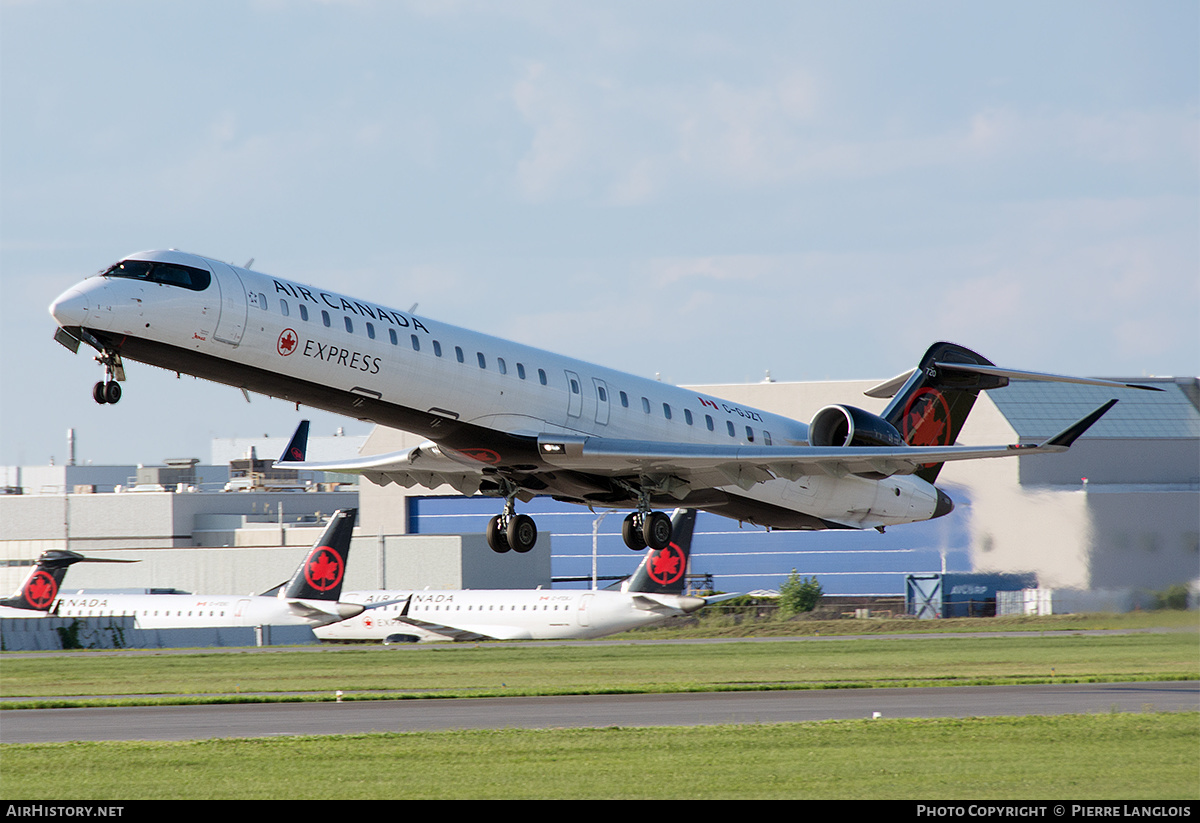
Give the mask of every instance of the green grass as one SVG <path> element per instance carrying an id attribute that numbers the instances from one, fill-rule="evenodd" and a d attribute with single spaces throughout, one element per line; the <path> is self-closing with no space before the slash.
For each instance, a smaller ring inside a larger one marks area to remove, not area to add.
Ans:
<path id="1" fill-rule="evenodd" d="M 1200 677 L 1200 633 L 1177 632 L 1160 634 L 1023 636 L 998 638 L 965 636 L 930 639 L 856 639 L 783 642 L 639 645 L 517 646 L 498 644 L 390 648 L 361 646 L 255 653 L 196 653 L 114 656 L 82 654 L 45 658 L 5 658 L 0 667 L 0 695 L 36 699 L 62 695 L 157 695 L 159 699 L 195 701 L 195 696 L 260 692 L 317 693 L 327 699 L 335 692 L 456 696 L 641 692 L 936 685 L 967 685 L 1135 679 L 1192 679 Z"/>
<path id="2" fill-rule="evenodd" d="M 795 724 L 682 728 L 450 732 L 156 743 L 92 743 L 2 746 L 5 798 L 119 800 L 150 799 L 441 799 L 445 798 L 764 799 L 773 798 L 971 800 L 1003 799 L 1194 800 L 1200 798 L 1200 713 L 1149 713 L 948 720 L 861 720 Z"/>

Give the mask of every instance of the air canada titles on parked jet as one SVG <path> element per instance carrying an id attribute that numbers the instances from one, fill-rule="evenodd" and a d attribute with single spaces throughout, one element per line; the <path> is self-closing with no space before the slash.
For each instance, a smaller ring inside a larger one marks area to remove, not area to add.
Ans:
<path id="1" fill-rule="evenodd" d="M 913 369 L 866 392 L 869 396 L 894 398 L 879 416 L 846 404 L 820 408 L 809 424 L 650 379 L 637 377 L 353 298 L 172 249 L 133 254 L 65 291 L 49 308 L 59 327 L 54 337 L 74 352 L 82 341 L 95 349 L 107 375 L 92 391 L 97 403 L 117 403 L 128 359 L 422 435 L 429 441 L 403 452 L 325 463 L 295 462 L 293 467 L 359 474 L 378 484 L 433 487 L 447 484 L 464 494 L 481 493 L 504 499 L 502 511 L 488 523 L 488 542 L 497 552 L 530 550 L 538 533 L 533 519 L 516 511 L 516 503 L 541 494 L 592 507 L 632 509 L 623 526 L 624 541 L 633 550 L 668 546 L 672 524 L 660 507 L 684 506 L 775 529 L 876 529 L 943 516 L 953 510 L 952 500 L 933 484 L 944 461 L 1063 452 L 1117 401 L 1113 399 L 1043 443 L 970 447 L 953 445 L 979 391 L 1000 388 L 1014 378 L 1125 387 L 1131 384 L 1003 369 L 963 346 L 935 342 Z"/>

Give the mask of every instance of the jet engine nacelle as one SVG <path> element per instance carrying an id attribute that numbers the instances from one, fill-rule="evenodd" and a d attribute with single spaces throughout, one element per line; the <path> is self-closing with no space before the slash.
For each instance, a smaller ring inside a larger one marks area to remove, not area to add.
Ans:
<path id="1" fill-rule="evenodd" d="M 809 445 L 840 447 L 850 446 L 871 447 L 894 447 L 906 445 L 904 439 L 893 425 L 876 415 L 856 407 L 843 405 L 831 405 L 820 409 L 813 417 L 809 430 Z"/>

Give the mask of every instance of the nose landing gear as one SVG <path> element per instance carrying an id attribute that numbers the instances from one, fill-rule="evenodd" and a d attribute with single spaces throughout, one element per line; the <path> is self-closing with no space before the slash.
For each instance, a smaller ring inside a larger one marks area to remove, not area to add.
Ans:
<path id="1" fill-rule="evenodd" d="M 99 404 L 115 404 L 121 399 L 122 391 L 118 381 L 124 381 L 125 377 L 122 363 L 119 353 L 108 351 L 103 352 L 94 359 L 105 367 L 105 380 L 97 382 L 94 386 L 92 391 L 93 399 Z"/>

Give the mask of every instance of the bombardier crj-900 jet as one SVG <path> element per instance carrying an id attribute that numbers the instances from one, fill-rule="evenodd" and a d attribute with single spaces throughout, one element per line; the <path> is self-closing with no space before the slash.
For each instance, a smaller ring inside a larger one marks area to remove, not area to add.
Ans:
<path id="1" fill-rule="evenodd" d="M 429 441 L 403 452 L 301 467 L 361 474 L 375 483 L 433 487 L 447 484 L 464 494 L 483 493 L 505 501 L 486 531 L 494 551 L 528 551 L 537 540 L 536 524 L 514 506 L 542 494 L 587 506 L 633 510 L 622 525 L 625 544 L 635 550 L 667 546 L 671 520 L 659 507 L 689 507 L 774 529 L 881 529 L 947 515 L 954 505 L 934 483 L 943 462 L 1063 451 L 1114 404 L 1114 399 L 1043 443 L 976 447 L 953 445 L 979 391 L 1004 387 L 1012 377 L 1118 386 L 1127 384 L 1001 369 L 969 349 L 946 342 L 932 345 L 915 368 L 866 392 L 869 396 L 894 398 L 880 416 L 846 404 L 821 408 L 808 423 L 445 324 L 363 300 L 175 250 L 135 253 L 65 291 L 50 307 L 60 343 L 76 351 L 81 341 L 96 349 L 107 376 L 92 392 L 97 402 L 117 403 L 128 359 L 422 435 Z"/>
<path id="2" fill-rule="evenodd" d="M 317 627 L 358 615 L 366 608 L 362 604 L 339 601 L 357 509 L 346 509 L 335 512 L 326 528 L 288 582 L 263 595 L 253 596 L 173 594 L 123 594 L 85 593 L 60 596 L 50 610 L 50 615 L 62 617 L 134 616 L 136 628 L 151 629 L 277 625 L 306 625 Z"/>

